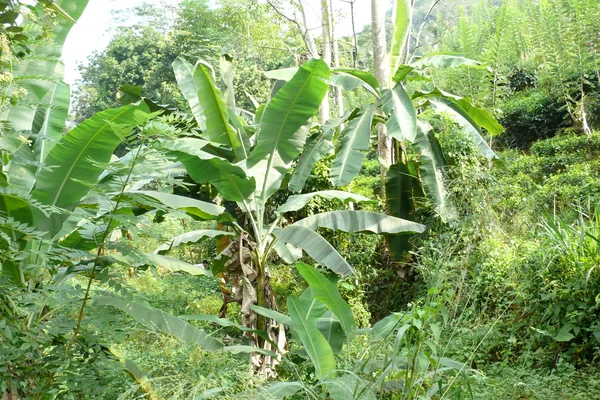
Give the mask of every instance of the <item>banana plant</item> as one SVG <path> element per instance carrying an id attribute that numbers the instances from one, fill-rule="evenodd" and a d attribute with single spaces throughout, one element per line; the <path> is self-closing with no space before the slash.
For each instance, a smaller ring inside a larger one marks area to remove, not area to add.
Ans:
<path id="1" fill-rule="evenodd" d="M 344 90 L 364 89 L 373 96 L 373 102 L 362 106 L 328 126 L 324 126 L 320 134 L 312 137 L 308 142 L 289 183 L 289 190 L 300 191 L 306 179 L 317 162 L 336 149 L 330 173 L 330 179 L 333 185 L 339 187 L 348 185 L 358 174 L 370 145 L 371 134 L 378 123 L 385 123 L 388 135 L 394 139 L 394 165 L 387 165 L 386 192 L 387 209 L 392 216 L 413 219 L 416 201 L 424 195 L 441 218 L 445 220 L 453 218 L 453 209 L 447 197 L 445 172 L 446 162 L 435 133 L 424 115 L 431 114 L 448 114 L 476 145 L 484 156 L 490 160 L 497 156 L 482 137 L 483 129 L 493 136 L 501 133 L 504 129 L 488 111 L 474 106 L 469 99 L 456 96 L 436 87 L 428 73 L 430 68 L 456 68 L 461 66 L 484 67 L 477 61 L 466 58 L 458 54 L 443 53 L 426 56 L 409 64 L 402 64 L 402 57 L 411 22 L 411 2 L 407 0 L 397 0 L 393 20 L 395 25 L 389 57 L 391 74 L 388 82 L 378 82 L 374 75 L 367 71 L 343 68 L 334 69 L 328 83 Z M 387 238 L 391 249 L 398 257 L 407 247 L 407 236 L 401 237 L 392 235 Z M 274 79 L 289 80 L 296 69 L 268 71 L 267 76 Z M 345 127 L 339 135 L 334 135 L 335 128 L 344 122 Z M 338 141 L 334 146 L 333 137 Z M 416 158 L 408 156 L 412 152 Z"/>
<path id="2" fill-rule="evenodd" d="M 179 57 L 173 64 L 177 80 L 197 122 L 201 135 L 191 133 L 175 140 L 161 140 L 160 147 L 166 156 L 183 165 L 192 179 L 199 184 L 209 184 L 216 188 L 222 201 L 235 203 L 239 214 L 220 217 L 220 222 L 232 228 L 236 236 L 215 262 L 213 268 L 226 271 L 234 283 L 233 297 L 242 304 L 242 321 L 247 328 L 269 332 L 270 341 L 255 337 L 257 346 L 270 350 L 273 342 L 277 343 L 276 324 L 272 319 L 256 313 L 250 306 L 255 305 L 267 309 L 276 309 L 276 302 L 269 284 L 269 263 L 275 254 L 286 263 L 293 264 L 305 253 L 320 265 L 342 276 L 353 274 L 355 269 L 318 233 L 319 228 L 355 232 L 385 233 L 394 234 L 423 232 L 424 226 L 380 213 L 345 210 L 317 214 L 289 224 L 285 215 L 303 208 L 312 199 L 318 197 L 359 204 L 371 202 L 369 198 L 342 191 L 331 190 L 289 196 L 283 204 L 275 204 L 272 199 L 292 173 L 292 167 L 304 149 L 310 131 L 331 129 L 335 122 L 321 128 L 313 122 L 313 118 L 328 89 L 329 69 L 322 60 L 310 60 L 298 68 L 288 82 L 281 86 L 267 104 L 259 106 L 252 120 L 246 121 L 235 105 L 230 87 L 224 87 L 225 97 L 217 86 L 214 72 L 211 66 L 201 60 L 193 66 Z M 268 375 L 272 360 L 254 360 L 259 370 Z M 184 238 L 176 238 L 166 247 L 170 249 Z"/>
<path id="3" fill-rule="evenodd" d="M 314 378 L 295 381 L 279 381 L 242 393 L 242 397 L 282 399 L 302 393 L 311 398 L 329 398 L 335 400 L 353 399 L 374 400 L 387 391 L 396 394 L 402 392 L 402 398 L 418 398 L 425 393 L 427 399 L 450 389 L 458 376 L 478 373 L 463 363 L 439 355 L 437 346 L 442 330 L 443 310 L 416 309 L 392 314 L 382 319 L 369 328 L 358 329 L 354 320 L 351 308 L 338 291 L 336 283 L 324 271 L 299 261 L 295 266 L 309 286 L 300 296 L 291 296 L 287 298 L 288 315 L 253 305 L 253 310 L 287 328 L 292 338 L 299 346 L 295 354 L 309 361 L 314 369 Z M 338 359 L 345 343 L 359 336 L 364 336 L 362 354 L 346 354 L 344 368 L 339 367 Z M 182 317 L 189 320 L 211 321 L 224 326 L 233 326 L 226 320 L 193 315 Z M 210 389 L 205 395 L 212 394 Z"/>

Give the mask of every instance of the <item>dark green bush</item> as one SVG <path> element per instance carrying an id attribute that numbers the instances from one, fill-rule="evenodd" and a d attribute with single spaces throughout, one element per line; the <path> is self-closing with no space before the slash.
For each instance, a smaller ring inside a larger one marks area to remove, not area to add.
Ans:
<path id="1" fill-rule="evenodd" d="M 499 122 L 505 127 L 506 131 L 498 137 L 498 142 L 505 147 L 514 147 L 524 149 L 528 148 L 533 142 L 554 136 L 560 128 L 570 126 L 571 122 L 562 102 L 549 96 L 544 90 L 532 89 L 521 92 L 507 100 L 501 107 L 503 114 Z"/>

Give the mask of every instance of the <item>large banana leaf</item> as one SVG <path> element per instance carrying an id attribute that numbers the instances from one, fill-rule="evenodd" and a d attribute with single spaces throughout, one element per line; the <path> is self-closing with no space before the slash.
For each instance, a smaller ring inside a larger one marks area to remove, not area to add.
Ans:
<path id="1" fill-rule="evenodd" d="M 68 133 L 54 146 L 45 159 L 45 165 L 50 168 L 40 170 L 37 179 L 33 197 L 44 204 L 65 208 L 72 205 L 78 201 L 90 191 L 90 187 L 78 181 L 95 184 L 103 168 L 90 160 L 100 163 L 108 163 L 113 152 L 121 140 L 113 131 L 114 125 L 119 125 L 119 130 L 127 130 L 145 122 L 149 116 L 147 107 L 143 103 L 136 106 L 130 105 L 101 112 L 86 120 Z"/>
<path id="2" fill-rule="evenodd" d="M 372 73 L 355 69 L 341 68 L 335 68 L 332 72 L 338 72 L 351 75 L 362 80 L 366 84 L 371 87 L 371 92 L 378 93 L 379 87 L 379 83 L 376 78 Z"/>
<path id="3" fill-rule="evenodd" d="M 155 253 L 159 254 L 163 254 L 183 244 L 192 243 L 196 243 L 200 242 L 205 239 L 220 238 L 226 236 L 235 236 L 235 233 L 218 230 L 194 230 L 177 236 L 170 240 L 169 242 L 162 245 L 155 250 Z"/>
<path id="4" fill-rule="evenodd" d="M 373 117 L 375 110 L 375 106 L 368 106 L 355 118 L 350 122 L 341 134 L 341 148 L 334 160 L 331 170 L 331 180 L 334 186 L 343 186 L 349 183 L 358 174 L 370 145 L 370 136 Z"/>
<path id="5" fill-rule="evenodd" d="M 144 254 L 142 257 L 146 264 L 150 264 L 155 266 L 164 268 L 172 272 L 177 272 L 182 271 L 195 276 L 212 276 L 211 271 L 201 266 L 194 265 L 179 259 L 157 254 Z"/>
<path id="6" fill-rule="evenodd" d="M 36 161 L 43 162 L 47 155 L 57 142 L 61 139 L 68 113 L 70 101 L 70 89 L 69 85 L 59 80 L 51 93 L 47 106 L 38 107 L 34 120 L 33 127 L 33 133 L 36 134 L 33 146 Z"/>
<path id="7" fill-rule="evenodd" d="M 385 112 L 390 115 L 386 122 L 386 126 L 388 130 L 388 134 L 392 137 L 400 141 L 407 140 L 412 143 L 415 140 L 417 127 L 417 114 L 412 99 L 405 90 L 401 83 L 397 83 L 393 89 L 384 89 L 382 92 L 382 106 Z"/>
<path id="8" fill-rule="evenodd" d="M 232 164 L 231 162 L 224 158 L 216 156 L 201 149 L 208 142 L 198 139 L 188 139 L 173 141 L 163 141 L 161 146 L 167 150 L 167 155 L 171 156 L 184 165 L 188 173 L 194 181 L 201 184 L 209 182 L 216 187 L 220 194 L 225 200 L 236 201 L 240 201 L 250 199 L 256 188 L 254 179 L 247 179 L 244 169 L 237 165 Z"/>
<path id="9" fill-rule="evenodd" d="M 350 306 L 342 298 L 335 284 L 330 281 L 315 268 L 301 262 L 296 265 L 296 268 L 302 277 L 306 280 L 310 287 L 312 296 L 326 305 L 329 310 L 336 316 L 350 343 L 356 329 L 356 324 Z"/>
<path id="10" fill-rule="evenodd" d="M 436 138 L 430 131 L 431 127 L 424 123 L 419 122 L 417 137 L 414 143 L 415 148 L 420 154 L 420 173 L 425 193 L 442 219 L 446 219 L 451 218 L 452 214 L 448 200 L 445 185 L 445 179 L 444 170 L 446 163 L 442 150 Z"/>
<path id="11" fill-rule="evenodd" d="M 301 341 L 303 346 L 311 360 L 315 369 L 315 376 L 319 379 L 326 377 L 333 377 L 336 366 L 336 360 L 332 349 L 326 339 L 316 327 L 316 321 L 319 316 L 311 312 L 315 300 L 308 298 L 299 298 L 295 296 L 289 296 L 287 300 L 288 309 L 293 325 L 295 331 Z"/>
<path id="12" fill-rule="evenodd" d="M 189 105 L 193 115 L 202 131 L 206 129 L 206 118 L 199 103 L 198 92 L 194 80 L 194 66 L 182 58 L 178 57 L 173 61 L 172 65 L 179 88 Z"/>
<path id="13" fill-rule="evenodd" d="M 194 82 L 200 107 L 205 119 L 205 126 L 203 132 L 209 140 L 215 143 L 227 145 L 234 150 L 237 160 L 240 161 L 247 157 L 248 148 L 244 147 L 242 138 L 239 132 L 234 129 L 229 122 L 230 116 L 228 110 L 227 105 L 223 99 L 220 91 L 216 86 L 213 77 L 213 72 L 211 67 L 199 60 L 194 69 Z M 231 117 L 236 118 L 233 114 Z"/>
<path id="14" fill-rule="evenodd" d="M 266 107 L 261 118 L 256 144 L 247 161 L 249 174 L 256 179 L 257 187 L 257 195 L 265 200 L 280 187 L 283 177 L 289 169 L 293 160 L 299 155 L 306 141 L 307 129 L 303 129 L 309 119 L 315 114 L 327 91 L 328 87 L 324 80 L 328 78 L 330 73 L 328 66 L 321 60 L 311 60 L 300 67 L 298 71 L 291 80 L 284 85 Z"/>
<path id="15" fill-rule="evenodd" d="M 392 36 L 390 52 L 389 54 L 390 60 L 390 75 L 394 75 L 402 62 L 401 60 L 406 41 L 411 27 L 412 13 L 411 0 L 396 0 L 396 7 L 394 10 L 394 31 Z"/>
<path id="16" fill-rule="evenodd" d="M 487 159 L 491 159 L 496 158 L 496 154 L 489 146 L 481 135 L 479 126 L 486 128 L 491 134 L 497 134 L 502 132 L 503 128 L 488 111 L 472 106 L 466 99 L 457 100 L 439 97 L 429 101 L 437 112 L 445 112 L 449 113 L 476 145 Z"/>
<path id="17" fill-rule="evenodd" d="M 11 123 L 16 131 L 25 130 L 31 130 L 37 106 L 48 102 L 48 98 L 55 86 L 57 80 L 63 78 L 63 67 L 59 60 L 62 54 L 62 49 L 68 34 L 74 23 L 81 16 L 89 0 L 64 0 L 60 2 L 60 6 L 73 20 L 65 18 L 57 18 L 57 22 L 51 30 L 52 38 L 51 42 L 39 40 L 31 47 L 31 54 L 20 63 L 14 66 L 15 81 L 9 91 L 13 91 L 20 87 L 27 90 L 27 95 L 20 101 L 21 105 L 9 108 L 2 117 Z M 43 7 L 39 3 L 36 7 Z"/>
<path id="18" fill-rule="evenodd" d="M 339 230 L 350 233 L 367 232 L 378 234 L 417 233 L 424 232 L 425 226 L 421 224 L 390 216 L 382 213 L 361 211 L 342 210 L 320 213 L 303 219 L 291 225 L 287 229 L 293 227 L 302 227 L 314 230 L 318 228 L 326 228 L 334 230 Z"/>
<path id="19" fill-rule="evenodd" d="M 336 190 L 324 190 L 326 191 L 321 191 L 297 195 L 293 195 L 288 198 L 286 202 L 277 209 L 277 213 L 281 214 L 302 209 L 311 199 L 318 197 L 329 200 L 337 199 L 347 203 L 351 202 L 358 203 L 374 203 L 375 201 L 363 196 L 347 192 Z"/>
<path id="20" fill-rule="evenodd" d="M 185 321 L 160 310 L 148 307 L 131 300 L 127 300 L 115 297 L 104 296 L 100 296 L 93 299 L 96 305 L 112 306 L 130 315 L 137 321 L 154 330 L 170 334 L 186 342 L 196 344 L 205 350 L 210 351 L 217 351 L 223 349 L 224 345 L 220 342 L 207 334 L 202 330 L 197 328 Z"/>
<path id="21" fill-rule="evenodd" d="M 355 271 L 339 253 L 320 235 L 315 231 L 302 226 L 291 225 L 274 233 L 277 239 L 284 243 L 288 243 L 294 246 L 302 249 L 311 257 L 320 264 L 330 269 L 339 274 L 346 276 L 354 273 Z"/>
<path id="22" fill-rule="evenodd" d="M 386 175 L 386 201 L 390 215 L 409 220 L 414 218 L 415 206 L 415 197 L 419 196 L 413 191 L 420 186 L 414 164 L 409 165 L 399 162 L 391 166 Z M 387 235 L 388 246 L 397 261 L 401 261 L 403 254 L 411 248 L 409 235 Z"/>
<path id="23" fill-rule="evenodd" d="M 296 165 L 288 186 L 288 189 L 293 192 L 300 192 L 303 188 L 315 164 L 334 148 L 331 142 L 336 128 L 346 120 L 347 116 L 329 120 L 321 128 L 321 132 L 314 136 L 308 139 L 305 147 Z"/>
<path id="24" fill-rule="evenodd" d="M 128 191 L 123 194 L 131 199 L 137 196 L 145 196 L 155 200 L 167 207 L 174 210 L 182 210 L 190 214 L 205 220 L 210 220 L 225 212 L 225 208 L 212 203 L 207 202 L 188 197 L 168 193 L 153 191 Z"/>
<path id="25" fill-rule="evenodd" d="M 448 53 L 438 53 L 425 56 L 410 65 L 416 68 L 422 68 L 428 66 L 432 66 L 442 68 L 452 68 L 462 66 L 478 66 L 482 64 L 475 60 L 467 58 L 460 54 Z"/>

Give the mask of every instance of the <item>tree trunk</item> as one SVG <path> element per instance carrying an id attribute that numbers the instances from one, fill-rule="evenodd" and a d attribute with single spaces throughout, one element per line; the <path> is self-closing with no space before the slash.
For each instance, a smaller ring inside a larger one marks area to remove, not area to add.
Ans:
<path id="1" fill-rule="evenodd" d="M 331 17 L 329 0 L 321 0 L 322 24 L 322 60 L 329 66 L 331 66 L 331 46 L 332 42 L 331 33 Z M 329 97 L 329 92 L 327 92 L 319 109 L 319 120 L 320 124 L 324 124 L 330 117 Z"/>
<path id="2" fill-rule="evenodd" d="M 340 67 L 339 58 L 339 50 L 337 38 L 335 34 L 335 21 L 333 20 L 332 13 L 333 10 L 331 10 L 330 17 L 330 22 L 331 30 L 330 28 L 331 36 L 332 49 L 333 63 L 333 67 L 338 68 Z M 337 112 L 337 117 L 342 117 L 344 113 L 344 106 L 343 102 L 342 89 L 336 86 L 335 91 L 335 101 Z"/>
<path id="3" fill-rule="evenodd" d="M 390 74 L 386 50 L 385 19 L 384 12 L 381 6 L 380 0 L 371 0 L 371 8 L 372 18 L 371 22 L 372 32 L 374 74 L 382 88 L 387 88 Z M 383 183 L 385 176 L 385 172 L 392 163 L 392 140 L 387 134 L 386 125 L 378 124 L 378 153 L 382 162 L 380 170 Z M 382 189 L 386 186 L 382 184 Z"/>

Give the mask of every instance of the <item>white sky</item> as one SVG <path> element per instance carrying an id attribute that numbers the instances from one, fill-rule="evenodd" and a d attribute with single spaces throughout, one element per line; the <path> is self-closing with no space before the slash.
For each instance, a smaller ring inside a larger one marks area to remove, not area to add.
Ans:
<path id="1" fill-rule="evenodd" d="M 77 68 L 78 63 L 85 62 L 87 58 L 92 52 L 104 49 L 108 44 L 114 33 L 115 22 L 113 20 L 112 11 L 122 10 L 142 4 L 143 0 L 89 0 L 88 5 L 80 19 L 72 29 L 64 46 L 62 59 L 65 64 L 65 82 L 72 85 L 79 76 Z M 349 35 L 352 31 L 349 4 L 339 0 L 333 0 L 333 5 L 337 19 L 336 24 L 336 31 L 338 36 Z M 370 0 L 355 0 L 354 9 L 356 30 L 360 31 L 364 25 L 370 24 Z M 309 28 L 318 28 L 320 24 L 320 0 L 305 0 Z M 180 0 L 152 0 L 158 4 L 177 4 Z M 320 29 L 312 30 L 313 36 L 320 36 Z M 390 0 L 384 0 L 384 6 L 390 7 Z M 114 31 L 107 31 L 111 26 Z"/>

